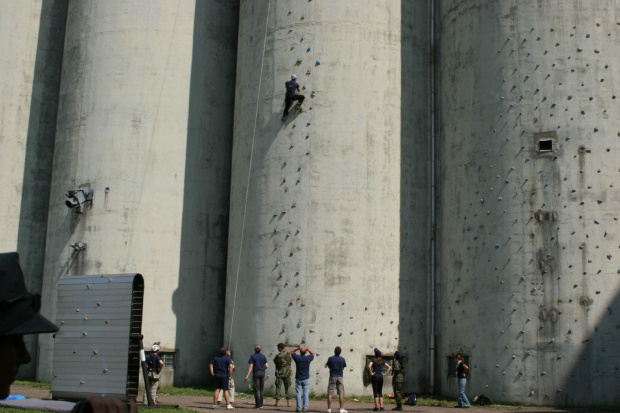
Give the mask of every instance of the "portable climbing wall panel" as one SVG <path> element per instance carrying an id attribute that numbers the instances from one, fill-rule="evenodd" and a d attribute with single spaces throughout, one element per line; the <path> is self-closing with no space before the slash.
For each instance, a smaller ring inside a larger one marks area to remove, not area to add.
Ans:
<path id="1" fill-rule="evenodd" d="M 58 303 L 56 324 L 61 328 L 55 335 L 53 364 L 52 394 L 53 398 L 72 399 L 82 399 L 94 394 L 102 394 L 126 400 L 137 395 L 140 363 L 139 358 L 139 345 L 135 337 L 141 334 L 144 287 L 143 277 L 139 274 L 122 274 L 118 275 L 84 276 L 74 276 L 61 279 L 58 288 Z"/>

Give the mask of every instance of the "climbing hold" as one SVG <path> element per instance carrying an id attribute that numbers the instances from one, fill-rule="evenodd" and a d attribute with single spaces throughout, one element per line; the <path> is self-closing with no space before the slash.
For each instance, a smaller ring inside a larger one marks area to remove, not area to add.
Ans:
<path id="1" fill-rule="evenodd" d="M 315 66 L 321 65 L 321 61 L 319 60 L 318 60 L 315 62 Z"/>
<path id="2" fill-rule="evenodd" d="M 598 49 L 594 49 L 594 52 L 598 54 L 599 52 L 600 54 L 600 50 Z"/>
<path id="3" fill-rule="evenodd" d="M 306 51 L 309 52 L 311 51 L 311 47 L 308 47 Z"/>

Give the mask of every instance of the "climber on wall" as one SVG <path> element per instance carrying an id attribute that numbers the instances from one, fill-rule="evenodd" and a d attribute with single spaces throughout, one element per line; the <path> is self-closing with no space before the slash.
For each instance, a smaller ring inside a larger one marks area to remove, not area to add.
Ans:
<path id="1" fill-rule="evenodd" d="M 284 113 L 281 121 L 286 121 L 288 117 L 289 107 L 293 101 L 298 101 L 297 107 L 300 108 L 306 96 L 295 93 L 300 91 L 300 85 L 296 82 L 297 76 L 293 74 L 290 81 L 285 82 L 286 93 L 285 96 L 285 102 Z"/>

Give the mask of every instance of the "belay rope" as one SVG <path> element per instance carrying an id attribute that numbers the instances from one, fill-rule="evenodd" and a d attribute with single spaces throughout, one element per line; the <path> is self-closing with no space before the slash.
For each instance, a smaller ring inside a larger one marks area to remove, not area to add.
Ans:
<path id="1" fill-rule="evenodd" d="M 270 8 L 271 0 L 268 0 L 268 7 L 265 25 L 265 30 L 262 55 L 261 65 L 256 105 L 255 118 L 253 130 L 251 149 L 249 162 L 248 175 L 245 194 L 244 208 L 243 212 L 241 234 L 240 238 L 238 259 L 236 273 L 232 311 L 230 325 L 230 332 L 227 345 L 230 346 L 233 331 L 236 302 L 241 258 L 243 246 L 243 240 L 246 217 L 248 198 L 251 175 L 253 155 L 258 113 L 260 95 L 265 54 L 268 29 L 268 22 L 270 14 Z"/>

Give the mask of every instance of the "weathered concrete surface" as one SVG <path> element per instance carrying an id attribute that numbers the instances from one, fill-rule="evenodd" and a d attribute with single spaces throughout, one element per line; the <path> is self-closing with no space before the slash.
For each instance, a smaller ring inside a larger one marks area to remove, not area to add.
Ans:
<path id="1" fill-rule="evenodd" d="M 2 90 L 0 141 L 0 188 L 3 194 L 0 201 L 0 221 L 2 229 L 0 233 L 0 251 L 18 251 L 29 291 L 40 293 L 43 273 L 46 228 L 47 222 L 50 180 L 64 36 L 67 0 L 45 0 L 21 2 L 1 2 L 0 28 L 3 32 L 0 48 L 0 63 Z M 20 370 L 20 378 L 35 378 L 35 363 L 31 363 Z M 37 336 L 27 336 L 26 341 L 29 349 L 36 359 L 37 352 Z"/>
<path id="2" fill-rule="evenodd" d="M 483 393 L 494 400 L 536 405 L 617 405 L 620 401 L 620 357 L 616 349 L 620 338 L 618 316 L 619 295 L 618 258 L 618 160 L 620 123 L 617 94 L 620 59 L 618 54 L 620 5 L 616 2 L 582 1 L 441 1 L 439 64 L 440 94 L 440 178 L 439 283 L 438 356 L 442 392 L 456 381 L 448 366 L 449 356 L 461 350 L 468 356 L 472 370 L 467 392 L 471 394 Z M 540 140 L 552 145 L 549 151 L 541 151 Z"/>
<path id="3" fill-rule="evenodd" d="M 40 17 L 41 1 L 19 2 L 5 0 L 0 3 L 3 11 L 0 15 L 0 29 L 3 39 L 0 43 L 0 70 L 3 75 L 0 79 L 0 91 L 3 97 L 0 103 L 0 172 L 3 195 L 0 199 L 0 220 L 2 227 L 0 234 L 0 251 L 15 251 L 17 247 L 18 230 L 22 195 L 22 185 L 25 161 L 29 111 L 31 101 Z"/>
<path id="4" fill-rule="evenodd" d="M 413 26 L 429 27 L 427 5 L 404 5 L 400 1 L 312 2 L 259 1 L 241 3 L 233 159 L 225 338 L 243 370 L 255 344 L 261 344 L 269 361 L 274 358 L 277 342 L 304 343 L 319 353 L 311 368 L 312 387 L 326 389 L 329 373 L 323 366 L 336 346 L 341 346 L 348 365 L 345 374 L 347 393 L 363 394 L 371 391 L 362 378 L 367 356 L 377 347 L 388 353 L 400 349 L 409 355 L 411 376 L 421 378 L 427 373 L 427 342 L 426 317 L 428 262 L 425 258 L 430 237 L 428 187 L 428 54 L 424 55 L 429 32 Z M 283 123 L 284 83 L 295 73 L 306 97 L 303 114 L 292 110 L 287 121 Z M 413 78 L 426 87 L 402 90 Z M 419 182 L 411 177 L 401 180 L 401 172 L 420 173 Z M 267 383 L 273 383 L 273 365 Z M 422 200 L 414 203 L 412 192 Z M 240 390 L 247 385 L 238 381 Z M 410 254 L 401 262 L 401 254 Z M 421 50 L 410 50 L 422 44 Z M 409 288 L 404 296 L 402 286 Z"/>
<path id="5" fill-rule="evenodd" d="M 177 351 L 176 384 L 184 385 L 206 382 L 208 373 L 205 369 L 209 356 L 203 349 L 220 347 L 222 330 L 222 297 L 228 199 L 235 57 L 236 7 L 234 3 L 119 1 L 75 1 L 69 6 L 51 195 L 44 282 L 45 298 L 43 312 L 54 319 L 56 285 L 60 277 L 69 275 L 138 272 L 145 276 L 145 293 L 143 332 L 145 345 L 160 340 L 163 351 Z M 87 186 L 95 191 L 95 198 L 82 215 L 65 208 L 65 191 Z M 51 380 L 52 339 L 42 338 L 39 378 Z M 68 246 L 75 242 L 87 243 L 85 252 L 77 252 Z M 230 35 L 219 33 L 220 27 L 230 31 Z"/>

